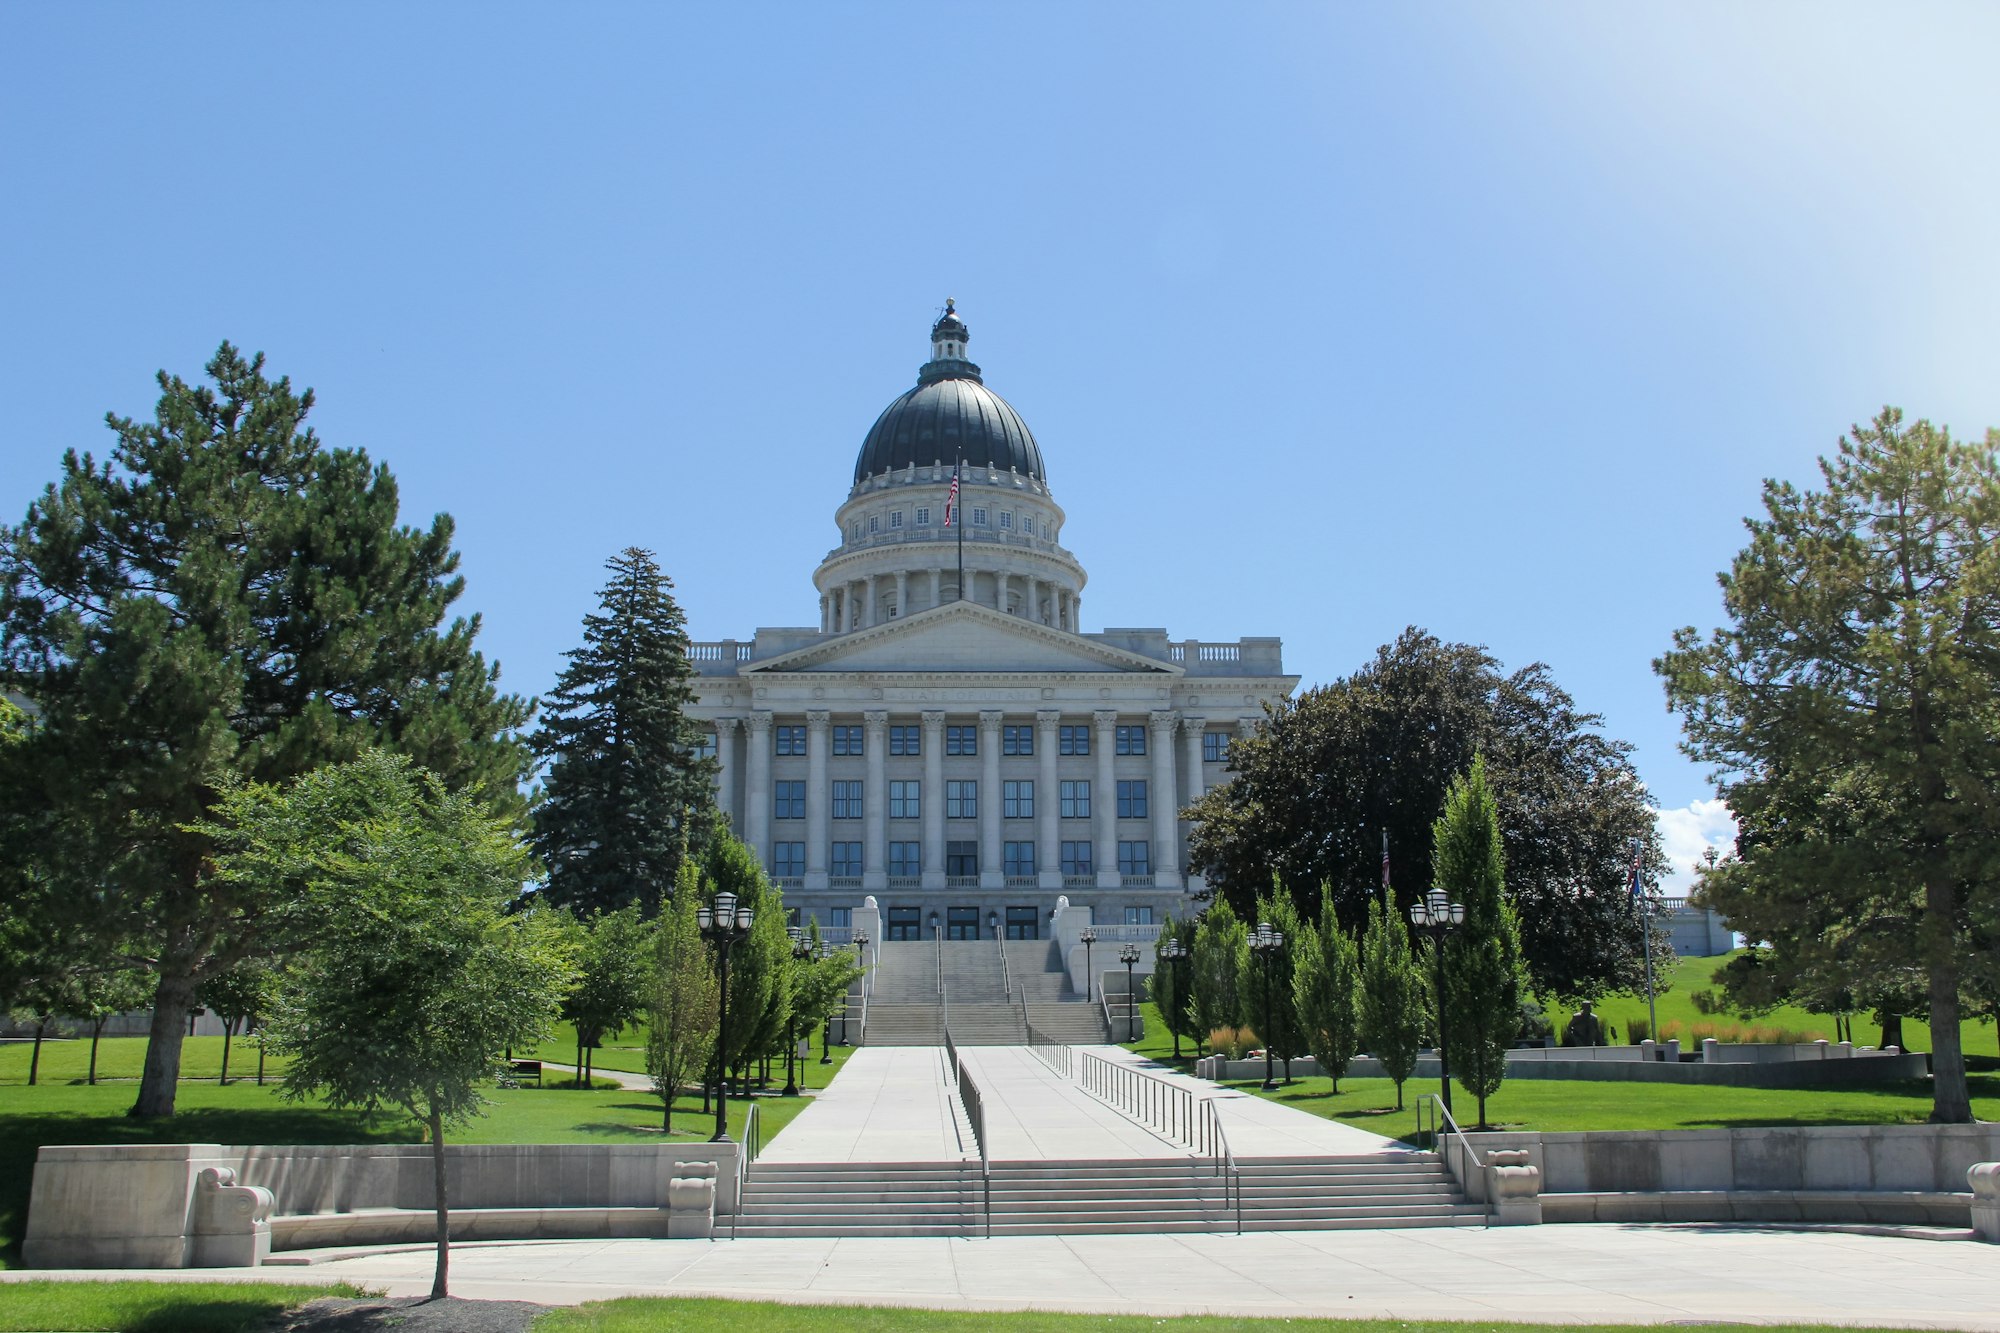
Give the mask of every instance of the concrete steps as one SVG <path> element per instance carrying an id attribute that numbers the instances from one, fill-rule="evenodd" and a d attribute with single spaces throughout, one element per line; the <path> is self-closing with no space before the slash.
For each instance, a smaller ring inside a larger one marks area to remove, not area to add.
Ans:
<path id="1" fill-rule="evenodd" d="M 954 1043 L 960 1046 L 1026 1045 L 1027 1033 L 1018 1006 L 999 1004 L 962 1005 L 954 1000 L 949 1007 L 949 1030 Z"/>
<path id="2" fill-rule="evenodd" d="M 869 1046 L 942 1046 L 944 1042 L 942 1012 L 938 1004 L 887 1004 L 871 1000 L 863 1043 Z"/>
<path id="3" fill-rule="evenodd" d="M 1238 1202 L 1212 1160 L 1167 1159 L 992 1163 L 991 1235 L 1195 1233 L 1237 1230 Z M 751 1167 L 735 1232 L 744 1237 L 986 1235 L 986 1186 L 976 1162 L 919 1164 L 828 1163 Z M 1241 1229 L 1248 1231 L 1477 1225 L 1484 1223 L 1484 1208 L 1467 1204 L 1437 1158 L 1430 1154 L 1400 1153 L 1348 1157 L 1261 1159 L 1240 1165 Z"/>
<path id="4" fill-rule="evenodd" d="M 1079 1045 L 1109 1044 L 1109 1034 L 1102 1009 L 1097 1005 L 1079 1001 L 1068 1003 L 1039 1003 L 1031 1000 L 1026 1006 L 1027 1021 L 1039 1034 L 1066 1044 Z"/>

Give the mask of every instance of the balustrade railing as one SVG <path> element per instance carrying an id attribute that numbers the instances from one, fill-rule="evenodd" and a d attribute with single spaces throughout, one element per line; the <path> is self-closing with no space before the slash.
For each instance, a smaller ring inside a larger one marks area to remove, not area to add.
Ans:
<path id="1" fill-rule="evenodd" d="M 1065 1078 L 1073 1076 L 1074 1052 L 1072 1047 L 1053 1038 L 1028 1025 L 1028 1041 L 1031 1052 L 1054 1072 Z"/>
<path id="2" fill-rule="evenodd" d="M 1082 1088 L 1168 1139 L 1185 1144 L 1200 1156 L 1213 1155 L 1212 1126 L 1217 1122 L 1199 1112 L 1206 1099 L 1197 1097 L 1193 1089 L 1121 1062 L 1110 1060 L 1088 1051 L 1076 1052 L 1076 1076 Z"/>

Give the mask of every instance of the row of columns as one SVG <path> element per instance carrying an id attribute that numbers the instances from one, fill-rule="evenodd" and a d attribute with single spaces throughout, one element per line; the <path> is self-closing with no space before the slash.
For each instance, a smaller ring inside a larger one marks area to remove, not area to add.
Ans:
<path id="1" fill-rule="evenodd" d="M 1172 747 L 1176 731 L 1184 728 L 1189 802 L 1204 794 L 1202 740 L 1206 718 L 1161 710 L 1149 714 L 1149 838 L 1155 887 L 1181 886 L 1177 783 Z M 766 864 L 772 840 L 771 712 L 753 712 L 746 718 L 716 719 L 721 803 Z M 1096 887 L 1119 888 L 1115 732 L 1120 713 L 1105 710 L 1093 712 L 1092 844 Z M 1035 714 L 1037 754 L 1035 836 L 1038 887 L 1062 888 L 1060 798 L 1057 760 L 1060 711 L 1042 709 Z M 887 888 L 887 711 L 864 711 L 863 889 Z M 830 838 L 829 710 L 810 710 L 805 713 L 807 730 L 806 889 L 827 888 Z M 923 771 L 921 791 L 922 887 L 945 888 L 944 711 L 923 711 L 921 716 Z M 1003 711 L 979 712 L 980 793 L 980 888 L 1004 888 L 1001 756 Z M 736 731 L 740 720 L 746 733 L 748 756 L 743 812 L 735 811 Z M 1246 733 L 1256 720 L 1240 719 L 1238 729 Z"/>
<path id="2" fill-rule="evenodd" d="M 896 617 L 909 615 L 912 571 L 900 570 L 892 574 L 870 575 L 838 584 L 820 597 L 822 633 L 847 633 L 891 620 L 881 597 L 888 580 L 894 580 Z M 1080 596 L 1056 583 L 1034 575 L 986 571 L 995 581 L 995 608 L 1003 611 L 1017 579 L 1024 581 L 1024 618 L 1074 632 L 1079 624 Z M 928 577 L 930 607 L 942 604 L 945 570 L 935 568 L 917 573 L 917 578 Z M 1049 615 L 1044 618 L 1041 608 L 1044 587 L 1050 595 Z M 967 571 L 967 581 L 974 580 L 981 571 Z"/>

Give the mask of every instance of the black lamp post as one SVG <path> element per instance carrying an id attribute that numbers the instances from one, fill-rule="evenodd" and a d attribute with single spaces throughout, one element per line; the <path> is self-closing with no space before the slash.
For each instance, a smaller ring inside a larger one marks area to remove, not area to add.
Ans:
<path id="1" fill-rule="evenodd" d="M 822 1027 L 822 1051 L 819 1063 L 823 1065 L 831 1064 L 830 1043 L 832 1022 L 830 1012 Z M 830 942 L 822 940 L 819 947 L 818 958 L 823 961 L 833 956 L 834 948 Z M 843 993 L 842 999 L 843 1013 L 845 1005 L 845 997 Z"/>
<path id="2" fill-rule="evenodd" d="M 1264 1090 L 1273 1090 L 1280 1086 L 1274 1075 L 1273 1064 L 1271 977 L 1273 966 L 1285 947 L 1285 935 L 1267 922 L 1260 921 L 1249 941 L 1249 949 L 1263 963 L 1263 999 L 1264 1021 L 1263 1043 L 1265 1053 L 1266 1077 L 1262 1086 Z"/>
<path id="3" fill-rule="evenodd" d="M 716 1128 L 710 1142 L 728 1142 L 726 1111 L 728 1071 L 727 1064 L 729 1023 L 728 1006 L 729 989 L 728 972 L 729 953 L 732 946 L 747 937 L 751 930 L 753 914 L 748 906 L 739 907 L 738 895 L 725 890 L 717 894 L 712 905 L 697 907 L 697 924 L 701 935 L 715 946 L 718 956 L 720 984 L 720 1005 L 716 1063 L 717 1069 Z"/>
<path id="4" fill-rule="evenodd" d="M 1141 956 L 1141 952 L 1137 944 L 1127 943 L 1121 947 L 1119 956 L 1127 971 L 1127 983 L 1126 1042 L 1135 1040 L 1137 1001 L 1134 979 L 1134 966 Z"/>
<path id="5" fill-rule="evenodd" d="M 993 937 L 997 942 L 1000 938 L 999 919 L 997 913 L 989 911 L 989 927 L 992 931 Z"/>
<path id="6" fill-rule="evenodd" d="M 1091 966 L 1091 951 L 1097 937 L 1094 927 L 1085 927 L 1080 933 L 1079 938 L 1086 948 L 1086 1002 L 1095 999 L 1095 981 Z"/>
<path id="7" fill-rule="evenodd" d="M 787 1012 L 787 1081 L 781 1095 L 795 1097 L 800 1095 L 796 1074 L 796 1009 Z M 791 956 L 795 963 L 803 963 L 812 959 L 814 952 L 812 944 L 803 928 L 795 925 L 787 928 L 787 934 L 791 941 Z"/>
<path id="8" fill-rule="evenodd" d="M 1183 969 L 1189 960 L 1186 947 L 1176 934 L 1161 944 L 1160 957 L 1174 973 L 1175 979 L 1173 993 L 1184 1001 L 1185 995 L 1185 974 Z M 1173 1058 L 1177 1061 L 1182 1058 L 1179 1046 L 1179 1035 L 1176 1022 L 1167 1023 L 1172 1030 L 1174 1043 Z M 1163 1022 L 1167 1021 L 1163 1011 Z"/>
<path id="9" fill-rule="evenodd" d="M 1414 926 L 1428 934 L 1433 942 L 1437 1007 L 1437 1044 L 1440 1066 L 1442 1100 L 1448 1114 L 1452 1109 L 1449 1063 L 1445 1033 L 1444 946 L 1447 933 L 1462 923 L 1465 915 L 1464 905 L 1452 901 L 1446 890 L 1435 887 L 1423 898 L 1411 904 L 1410 918 Z"/>

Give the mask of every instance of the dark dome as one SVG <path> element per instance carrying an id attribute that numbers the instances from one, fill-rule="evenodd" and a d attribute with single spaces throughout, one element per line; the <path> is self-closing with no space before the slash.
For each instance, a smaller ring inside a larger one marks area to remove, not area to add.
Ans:
<path id="1" fill-rule="evenodd" d="M 963 357 L 970 334 L 949 300 L 944 314 L 932 327 L 933 359 L 920 368 L 918 385 L 890 403 L 871 428 L 858 456 L 854 477 L 856 483 L 883 472 L 962 460 L 968 466 L 1011 470 L 1047 483 L 1040 451 L 1025 422 L 1006 401 L 983 385 L 979 367 Z"/>

